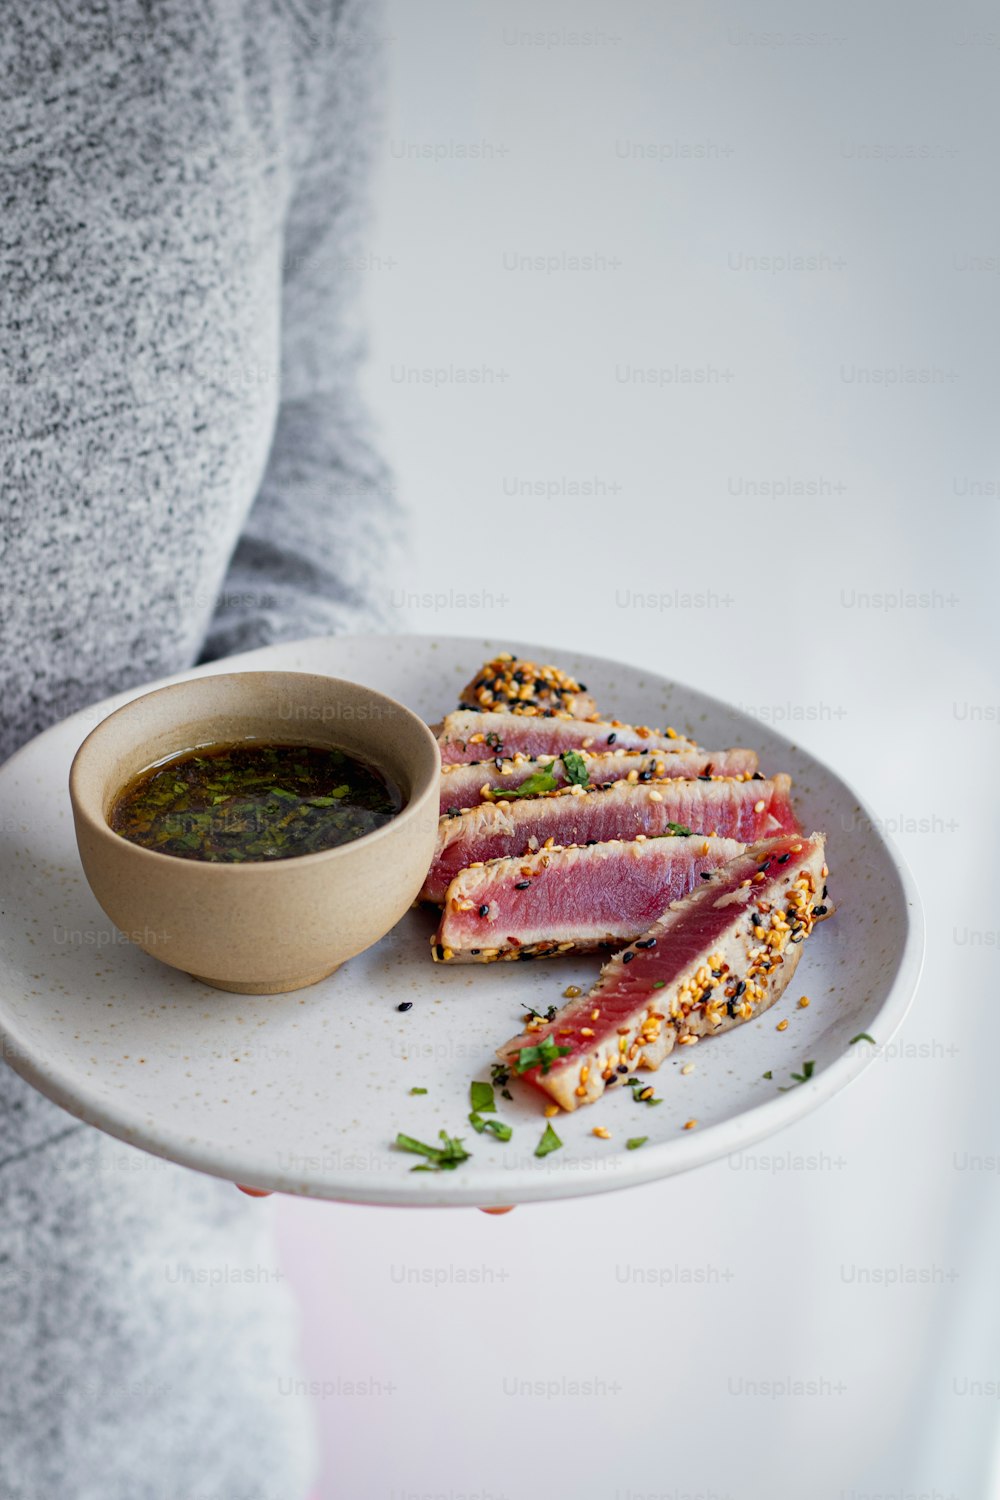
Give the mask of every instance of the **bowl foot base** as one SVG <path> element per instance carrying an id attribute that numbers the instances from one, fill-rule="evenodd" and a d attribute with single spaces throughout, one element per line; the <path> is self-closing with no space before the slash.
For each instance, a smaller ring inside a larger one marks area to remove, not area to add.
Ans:
<path id="1" fill-rule="evenodd" d="M 337 964 L 318 973 L 278 982 L 251 982 L 225 981 L 194 974 L 190 976 L 199 982 L 214 988 L 232 993 L 252 995 L 273 995 L 291 992 L 314 985 L 333 974 L 341 965 Z"/>

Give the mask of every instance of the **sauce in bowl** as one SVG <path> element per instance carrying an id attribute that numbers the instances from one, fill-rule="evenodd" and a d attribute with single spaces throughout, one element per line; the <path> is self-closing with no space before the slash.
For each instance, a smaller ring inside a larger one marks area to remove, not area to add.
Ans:
<path id="1" fill-rule="evenodd" d="M 268 862 L 314 853 L 347 844 L 387 824 L 404 806 L 400 792 L 375 766 L 337 747 L 262 743 L 248 740 L 230 744 L 216 744 L 181 753 L 142 772 L 117 794 L 108 819 L 111 828 L 126 839 L 148 849 L 181 858 L 223 863 Z"/>

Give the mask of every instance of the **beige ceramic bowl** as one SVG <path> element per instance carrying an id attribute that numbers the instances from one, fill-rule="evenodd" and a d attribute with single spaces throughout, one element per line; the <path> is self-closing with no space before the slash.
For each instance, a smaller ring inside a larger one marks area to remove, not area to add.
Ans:
<path id="1" fill-rule="evenodd" d="M 248 994 L 280 993 L 313 984 L 388 933 L 416 897 L 432 859 L 438 818 L 440 753 L 431 731 L 414 713 L 386 695 L 337 678 L 293 672 L 248 672 L 203 677 L 160 689 L 134 700 L 102 721 L 83 741 L 70 769 L 70 792 L 78 845 L 86 877 L 100 905 L 119 929 L 155 957 L 218 988 Z M 342 847 L 269 863 L 217 864 L 183 859 L 134 845 L 110 829 L 107 819 L 117 794 L 138 773 L 166 757 L 209 743 L 247 740 L 336 746 L 364 757 L 386 772 L 403 793 L 404 809 L 382 828 Z"/>

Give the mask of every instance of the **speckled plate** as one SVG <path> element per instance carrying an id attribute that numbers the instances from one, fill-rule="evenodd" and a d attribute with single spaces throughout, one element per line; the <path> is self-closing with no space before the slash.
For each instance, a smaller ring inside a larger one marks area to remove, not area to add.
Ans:
<path id="1" fill-rule="evenodd" d="M 488 1077 L 495 1047 L 516 1033 L 523 1008 L 557 1004 L 566 985 L 591 983 L 600 962 L 578 957 L 531 965 L 436 966 L 429 959 L 430 915 L 413 910 L 386 939 L 314 988 L 282 997 L 245 997 L 218 992 L 159 964 L 114 930 L 89 891 L 78 860 L 66 787 L 71 758 L 90 727 L 141 690 L 117 696 L 46 731 L 0 768 L 0 1034 L 6 1059 L 32 1084 L 71 1113 L 136 1146 L 201 1171 L 260 1187 L 325 1198 L 384 1204 L 504 1204 L 606 1191 L 666 1176 L 750 1146 L 813 1110 L 867 1067 L 901 1024 L 917 984 L 923 952 L 923 921 L 913 879 L 860 800 L 834 773 L 769 727 L 698 691 L 619 663 L 551 647 L 484 640 L 409 636 L 323 639 L 269 648 L 200 669 L 195 676 L 242 668 L 326 672 L 366 683 L 405 702 L 432 722 L 445 713 L 477 666 L 499 648 L 561 665 L 584 681 L 602 708 L 625 720 L 672 725 L 711 747 L 743 744 L 759 749 L 763 770 L 789 770 L 804 828 L 826 831 L 836 916 L 811 937 L 790 990 L 765 1016 L 697 1048 L 695 1071 L 681 1076 L 688 1049 L 652 1075 L 663 1104 L 649 1109 L 622 1091 L 556 1123 L 564 1148 L 540 1160 L 533 1153 L 545 1123 L 539 1098 L 520 1085 L 501 1113 L 514 1129 L 509 1143 L 476 1135 L 467 1123 L 469 1081 Z M 472 1158 L 451 1172 L 410 1172 L 415 1160 L 390 1146 L 399 1130 L 433 1143 L 441 1129 L 463 1136 Z M 780 1093 L 807 1058 L 815 1064 L 810 1080 Z M 628 1152 L 625 1140 L 648 1135 L 644 1148 Z M 609 1128 L 611 1140 L 593 1137 L 595 1123 Z"/>

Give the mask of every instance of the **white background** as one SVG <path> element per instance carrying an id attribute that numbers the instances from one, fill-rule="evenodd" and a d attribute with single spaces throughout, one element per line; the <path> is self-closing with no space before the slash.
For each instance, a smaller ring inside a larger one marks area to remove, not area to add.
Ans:
<path id="1" fill-rule="evenodd" d="M 287 1262 L 306 1307 L 307 1357 L 316 1380 L 379 1380 L 381 1395 L 319 1399 L 326 1454 L 323 1500 L 418 1496 L 595 1500 L 979 1499 L 1000 1493 L 1000 1400 L 1000 1367 L 997 970 L 1000 918 L 991 874 L 998 805 L 996 323 L 999 256 L 996 157 L 1000 22 L 986 5 L 607 3 L 395 2 L 387 20 L 394 90 L 367 285 L 374 337 L 367 389 L 417 529 L 411 573 L 393 597 L 401 629 L 517 637 L 620 657 L 694 683 L 779 723 L 854 783 L 896 836 L 922 891 L 930 926 L 926 976 L 901 1039 L 846 1095 L 753 1154 L 755 1170 L 728 1162 L 652 1187 L 508 1214 L 384 1210 L 284 1201 L 277 1207 Z M 518 1382 L 598 1381 L 599 1396 L 512 1396 Z M 813 1382 L 818 1394 L 750 1395 L 750 1382 Z M 557 257 L 558 270 L 511 269 L 514 258 Z M 422 1272 L 447 1284 L 404 1284 Z"/>

